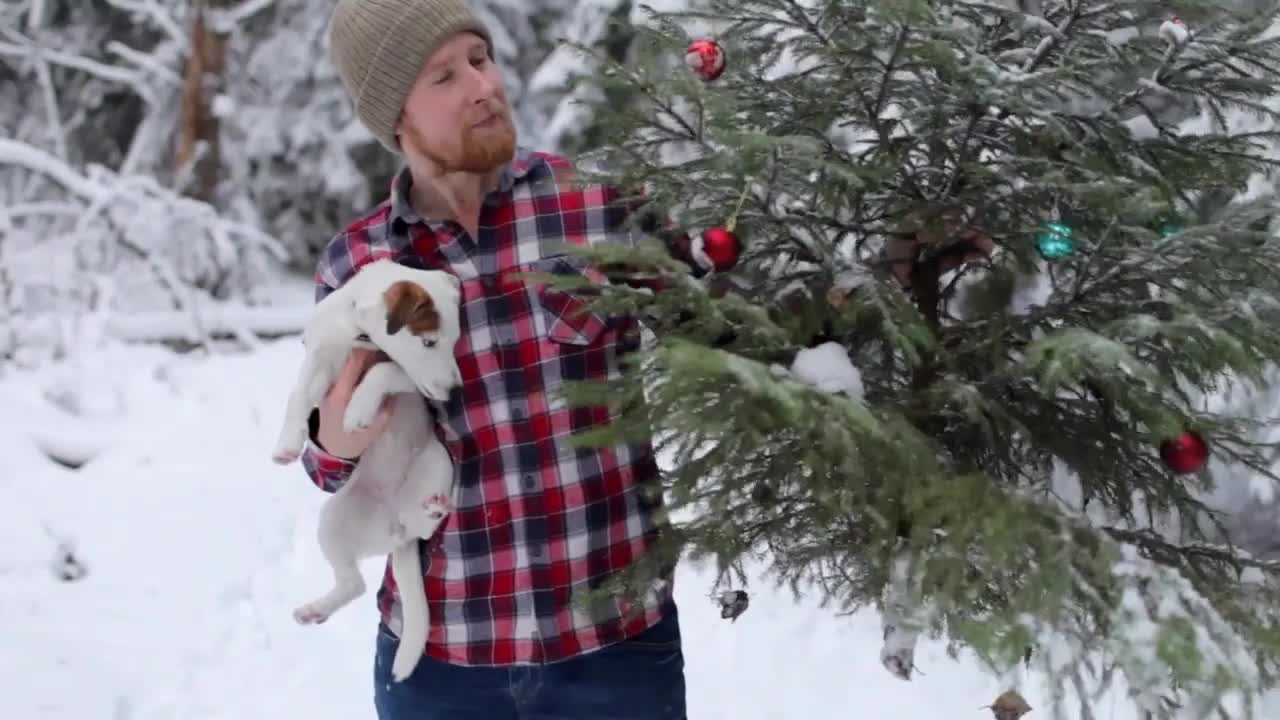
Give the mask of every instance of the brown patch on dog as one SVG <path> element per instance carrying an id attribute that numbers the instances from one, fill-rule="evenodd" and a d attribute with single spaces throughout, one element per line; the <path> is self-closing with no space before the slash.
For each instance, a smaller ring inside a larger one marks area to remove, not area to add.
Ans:
<path id="1" fill-rule="evenodd" d="M 406 326 L 414 336 L 438 330 L 440 326 L 440 317 L 429 294 L 419 286 L 409 281 L 401 281 L 393 284 L 384 293 L 384 304 L 387 309 L 387 321 L 386 330 L 388 334 L 394 334 Z"/>

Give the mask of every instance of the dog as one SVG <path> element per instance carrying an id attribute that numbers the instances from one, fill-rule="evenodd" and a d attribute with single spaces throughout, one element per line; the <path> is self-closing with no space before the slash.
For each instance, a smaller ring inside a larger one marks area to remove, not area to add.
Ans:
<path id="1" fill-rule="evenodd" d="M 389 261 L 375 261 L 359 271 L 351 280 L 317 304 L 315 315 L 304 332 L 305 360 L 289 399 L 286 418 L 272 459 L 285 464 L 297 459 L 306 436 L 306 415 L 320 402 L 352 347 L 373 345 L 391 359 L 372 366 L 354 390 L 342 421 L 347 432 L 370 427 L 388 395 L 392 404 L 388 425 L 359 459 L 347 483 L 326 500 L 319 517 L 318 543 L 335 577 L 329 592 L 295 609 L 294 618 L 301 625 L 323 624 L 332 614 L 364 594 L 366 587 L 358 565 L 363 559 L 391 555 L 392 571 L 403 601 L 403 629 L 391 672 L 397 682 L 409 677 L 421 658 L 428 636 L 429 620 L 418 541 L 430 538 L 457 504 L 451 457 L 433 432 L 426 397 L 444 400 L 461 381 L 453 352 L 459 333 L 460 286 L 455 277 L 443 272 L 410 269 Z M 302 424 L 302 440 L 296 424 Z"/>
<path id="2" fill-rule="evenodd" d="M 306 354 L 295 386 L 289 397 L 283 424 L 273 454 L 273 461 L 284 466 L 297 460 L 308 437 L 308 418 L 312 409 L 321 403 L 353 347 L 380 350 L 397 364 L 423 396 L 443 401 L 461 381 L 452 348 L 459 335 L 460 281 L 450 273 L 412 269 L 389 260 L 377 260 L 361 268 L 349 281 L 317 303 L 302 339 Z M 354 423 L 343 420 L 349 430 L 360 426 Z"/>

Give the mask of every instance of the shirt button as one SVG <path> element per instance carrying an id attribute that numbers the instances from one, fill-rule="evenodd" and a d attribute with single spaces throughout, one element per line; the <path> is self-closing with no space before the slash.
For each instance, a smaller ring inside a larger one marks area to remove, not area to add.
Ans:
<path id="1" fill-rule="evenodd" d="M 512 408 L 512 417 L 517 420 L 523 420 L 525 416 L 525 411 L 521 408 Z"/>
<path id="2" fill-rule="evenodd" d="M 535 489 L 537 485 L 535 476 L 532 474 L 526 474 L 523 478 L 523 483 L 525 488 L 529 490 Z"/>

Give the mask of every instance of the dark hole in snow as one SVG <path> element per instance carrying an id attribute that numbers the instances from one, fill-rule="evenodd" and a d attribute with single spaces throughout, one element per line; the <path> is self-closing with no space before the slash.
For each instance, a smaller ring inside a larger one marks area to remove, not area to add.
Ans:
<path id="1" fill-rule="evenodd" d="M 61 430 L 57 430 L 34 433 L 32 439 L 43 455 L 53 462 L 67 469 L 78 470 L 97 457 L 104 448 L 98 438 L 65 431 L 72 429 L 64 426 Z"/>
<path id="2" fill-rule="evenodd" d="M 77 470 L 84 466 L 87 462 L 88 458 L 78 456 L 60 455 L 47 449 L 41 448 L 45 455 L 53 462 L 65 468 L 72 470 Z"/>
<path id="3" fill-rule="evenodd" d="M 56 578 L 64 582 L 76 582 L 88 575 L 88 569 L 78 557 L 70 544 L 63 542 L 58 545 L 51 568 Z"/>
<path id="4" fill-rule="evenodd" d="M 69 470 L 79 470 L 89 461 L 93 459 L 93 455 L 88 452 L 78 452 L 78 448 L 52 446 L 48 443 L 41 442 L 37 444 L 46 457 Z"/>

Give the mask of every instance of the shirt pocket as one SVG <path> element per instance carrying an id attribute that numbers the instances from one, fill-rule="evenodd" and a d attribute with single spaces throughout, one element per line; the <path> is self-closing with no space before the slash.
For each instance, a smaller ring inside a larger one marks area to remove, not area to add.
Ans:
<path id="1" fill-rule="evenodd" d="M 543 258 L 525 267 L 524 272 L 579 278 L 586 282 L 575 287 L 563 288 L 535 279 L 534 290 L 539 311 L 543 313 L 546 324 L 548 339 L 553 343 L 575 346 L 589 346 L 596 342 L 609 327 L 608 320 L 592 309 L 589 298 L 593 293 L 593 287 L 606 283 L 604 275 L 592 267 L 586 258 L 566 255 Z"/>

